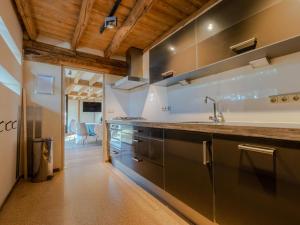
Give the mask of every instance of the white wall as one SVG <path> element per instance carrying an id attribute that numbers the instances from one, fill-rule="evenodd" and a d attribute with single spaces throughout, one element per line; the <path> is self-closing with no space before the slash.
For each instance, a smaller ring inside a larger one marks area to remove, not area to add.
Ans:
<path id="1" fill-rule="evenodd" d="M 105 111 L 106 115 L 105 119 L 108 120 L 118 116 L 127 116 L 129 113 L 129 92 L 121 90 L 113 89 L 112 89 L 110 85 L 122 77 L 118 76 L 108 75 L 110 76 L 106 76 L 105 81 Z"/>
<path id="2" fill-rule="evenodd" d="M 0 206 L 2 205 L 4 200 L 12 188 L 16 181 L 17 143 L 17 130 L 13 130 L 8 132 L 0 132 Z M 4 84 L 0 82 L 0 121 L 13 121 L 18 119 L 21 96 L 17 94 L 9 89 Z M 0 15 L 2 19 L 5 23 L 8 29 L 10 34 L 13 38 L 20 52 L 22 49 L 22 37 L 23 37 L 21 28 L 19 24 L 10 0 L 1 0 Z M 18 63 L 16 59 L 2 37 L 0 35 L 0 65 L 10 74 L 14 77 L 21 87 L 22 79 L 22 65 Z M 3 72 L 0 76 L 5 76 Z"/>
<path id="3" fill-rule="evenodd" d="M 212 112 L 212 105 L 203 103 L 205 96 L 210 96 L 218 100 L 220 111 L 223 111 L 226 122 L 238 122 L 279 123 L 279 127 L 293 124 L 300 127 L 300 102 L 293 102 L 282 104 L 271 104 L 269 100 L 269 96 L 296 92 L 300 92 L 300 52 L 296 53 L 273 59 L 271 65 L 260 69 L 254 69 L 249 66 L 247 66 L 200 79 L 194 80 L 189 86 L 182 86 L 178 85 L 169 87 L 162 87 L 151 85 L 147 87 L 139 88 L 129 92 L 124 92 L 109 89 L 107 98 L 113 98 L 121 110 L 113 110 L 115 116 L 125 114 L 128 116 L 142 116 L 149 120 L 162 121 L 207 121 Z M 164 112 L 161 108 L 167 106 L 171 106 L 171 112 Z M 145 60 L 144 64 L 148 65 L 148 57 L 145 53 Z M 148 73 L 146 65 L 144 74 Z"/>
<path id="4" fill-rule="evenodd" d="M 69 99 L 68 102 L 68 126 L 72 119 L 77 121 L 77 122 L 96 123 L 100 123 L 101 121 L 102 113 L 100 112 L 83 112 L 83 102 L 89 101 L 87 100 L 82 101 L 71 99 Z M 78 102 L 80 102 L 80 117 L 78 121 L 78 118 Z"/>
<path id="5" fill-rule="evenodd" d="M 168 87 L 168 102 L 171 107 L 170 120 L 206 120 L 212 111 L 212 104 L 208 105 L 204 103 L 205 96 L 210 96 L 218 100 L 219 104 L 219 108 L 224 114 L 226 121 L 233 122 L 239 121 L 246 122 L 279 123 L 296 123 L 300 125 L 300 102 L 295 102 L 280 104 L 274 104 L 270 103 L 269 96 L 296 92 L 300 92 L 300 78 L 299 74 L 300 68 L 300 52 L 289 55 L 272 60 L 272 65 L 259 69 L 253 69 L 249 66 L 222 73 L 194 81 L 191 86 L 181 87 Z"/>
<path id="6" fill-rule="evenodd" d="M 68 101 L 68 123 L 67 125 L 69 126 L 71 120 L 75 120 L 78 121 L 78 100 L 74 100 L 70 99 Z"/>
<path id="7" fill-rule="evenodd" d="M 59 66 L 52 65 L 41 63 L 26 61 L 24 61 L 24 87 L 27 92 L 27 105 L 28 107 L 32 106 L 36 109 L 40 109 L 40 117 L 42 125 L 41 128 L 42 128 L 41 133 L 42 137 L 52 137 L 54 140 L 54 168 L 61 168 L 62 163 L 61 134 L 61 93 L 61 67 Z M 54 95 L 49 95 L 39 94 L 35 93 L 35 81 L 37 75 L 48 75 L 53 76 L 55 80 L 54 91 Z M 28 112 L 28 119 L 30 116 L 30 112 Z M 34 116 L 38 119 L 38 116 Z"/>

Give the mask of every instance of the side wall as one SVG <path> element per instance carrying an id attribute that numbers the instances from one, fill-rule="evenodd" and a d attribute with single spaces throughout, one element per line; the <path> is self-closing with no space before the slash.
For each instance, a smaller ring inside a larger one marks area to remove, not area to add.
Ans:
<path id="1" fill-rule="evenodd" d="M 0 29 L 1 33 L 0 38 L 0 207 L 12 188 L 16 181 L 17 173 L 16 169 L 17 167 L 17 129 L 10 130 L 10 121 L 14 121 L 18 120 L 21 98 L 19 94 L 7 87 L 11 87 L 11 81 L 13 81 L 13 86 L 20 91 L 22 80 L 22 62 L 20 64 L 5 41 L 6 36 L 3 36 L 3 32 L 4 28 L 3 24 L 0 24 Z M 1 0 L 0 14 L 0 18 L 3 22 L 13 40 L 20 54 L 22 47 L 22 38 L 23 36 L 21 28 L 19 24 L 10 0 Z M 8 130 L 7 132 L 4 125 L 8 123 Z"/>
<path id="2" fill-rule="evenodd" d="M 61 127 L 62 123 L 61 116 L 61 67 L 37 62 L 24 61 L 24 87 L 27 93 L 27 116 L 29 131 L 31 118 L 35 118 L 36 122 L 36 133 L 35 137 L 41 136 L 42 137 L 52 137 L 54 140 L 54 168 L 61 168 L 62 162 L 62 150 Z M 46 75 L 53 76 L 55 80 L 54 91 L 54 95 L 48 95 L 35 93 L 36 77 L 39 75 Z M 28 137 L 34 137 L 33 132 L 28 132 Z M 39 131 L 39 121 L 41 125 Z"/>

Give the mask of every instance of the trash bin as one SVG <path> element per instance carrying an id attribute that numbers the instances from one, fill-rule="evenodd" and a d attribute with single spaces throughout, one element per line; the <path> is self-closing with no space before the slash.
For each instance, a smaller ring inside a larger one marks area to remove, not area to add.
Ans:
<path id="1" fill-rule="evenodd" d="M 32 154 L 31 152 L 32 160 L 31 158 L 32 163 L 31 174 L 32 182 L 40 182 L 48 180 L 52 178 L 53 176 L 53 139 L 51 138 L 35 138 L 37 139 L 33 139 L 32 148 Z"/>

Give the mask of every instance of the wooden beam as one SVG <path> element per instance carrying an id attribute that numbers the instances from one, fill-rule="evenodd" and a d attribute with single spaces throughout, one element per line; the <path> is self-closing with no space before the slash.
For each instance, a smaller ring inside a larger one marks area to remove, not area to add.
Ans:
<path id="1" fill-rule="evenodd" d="M 65 92 L 67 95 L 72 92 L 75 86 L 74 84 L 70 84 L 72 85 L 68 85 L 66 88 Z"/>
<path id="2" fill-rule="evenodd" d="M 209 9 L 215 5 L 222 1 L 223 0 L 210 0 L 195 12 L 183 20 L 181 21 L 169 30 L 164 33 L 159 37 L 152 43 L 144 49 L 144 52 L 148 51 L 150 49 L 158 44 L 167 38 L 178 30 L 185 26 L 192 21 L 204 13 Z"/>
<path id="3" fill-rule="evenodd" d="M 125 21 L 115 34 L 110 44 L 104 53 L 105 57 L 109 57 L 118 49 L 122 42 L 127 36 L 141 17 L 150 10 L 153 4 L 156 0 L 138 0 Z"/>
<path id="4" fill-rule="evenodd" d="M 98 74 L 94 74 L 94 75 L 89 81 L 89 85 L 91 86 L 95 84 L 99 79 L 100 78 Z"/>
<path id="5" fill-rule="evenodd" d="M 82 3 L 80 12 L 78 22 L 76 26 L 71 45 L 73 49 L 76 49 L 85 30 L 87 26 L 90 15 L 94 4 L 95 0 L 83 0 Z"/>
<path id="6" fill-rule="evenodd" d="M 79 80 L 80 80 L 84 73 L 83 71 L 78 71 L 75 77 L 73 82 L 75 83 L 73 84 L 78 84 Z"/>
<path id="7" fill-rule="evenodd" d="M 80 92 L 76 92 L 74 91 L 68 94 L 69 97 L 79 97 L 94 98 L 98 98 L 102 97 L 102 93 L 101 95 L 93 94 L 89 95 L 88 93 Z"/>
<path id="8" fill-rule="evenodd" d="M 127 63 L 121 60 L 109 59 L 103 57 L 81 52 L 76 51 L 55 46 L 35 41 L 23 40 L 24 58 L 26 60 L 39 62 L 57 65 L 62 65 L 74 68 L 90 70 L 97 72 L 123 76 L 127 75 L 128 67 Z"/>
<path id="9" fill-rule="evenodd" d="M 30 1 L 26 0 L 15 0 L 18 12 L 21 17 L 27 32 L 30 39 L 35 40 L 37 36 L 37 30 L 32 16 L 32 12 L 30 6 Z"/>
<path id="10" fill-rule="evenodd" d="M 65 81 L 66 84 L 68 84 L 67 86 L 73 85 L 75 84 L 76 86 L 89 87 L 93 87 L 99 89 L 101 89 L 103 85 L 101 82 L 96 82 L 92 84 L 94 85 L 90 85 L 88 80 L 79 80 L 78 83 L 75 83 L 75 79 L 71 78 L 66 78 Z"/>

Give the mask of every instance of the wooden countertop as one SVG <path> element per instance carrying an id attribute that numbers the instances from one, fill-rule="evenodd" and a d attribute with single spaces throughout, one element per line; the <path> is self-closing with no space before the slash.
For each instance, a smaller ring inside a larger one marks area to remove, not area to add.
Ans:
<path id="1" fill-rule="evenodd" d="M 171 129 L 182 130 L 203 132 L 217 134 L 235 135 L 244 136 L 258 137 L 265 138 L 269 138 L 281 140 L 300 141 L 300 127 L 293 127 L 293 125 L 288 126 L 283 128 L 276 124 L 261 124 L 258 126 L 254 123 L 222 123 L 218 124 L 210 123 L 190 123 L 170 122 L 166 122 L 142 121 L 136 121 L 114 120 L 110 120 L 106 122 L 109 124 L 118 124 L 139 126 L 146 127 L 156 128 Z"/>

